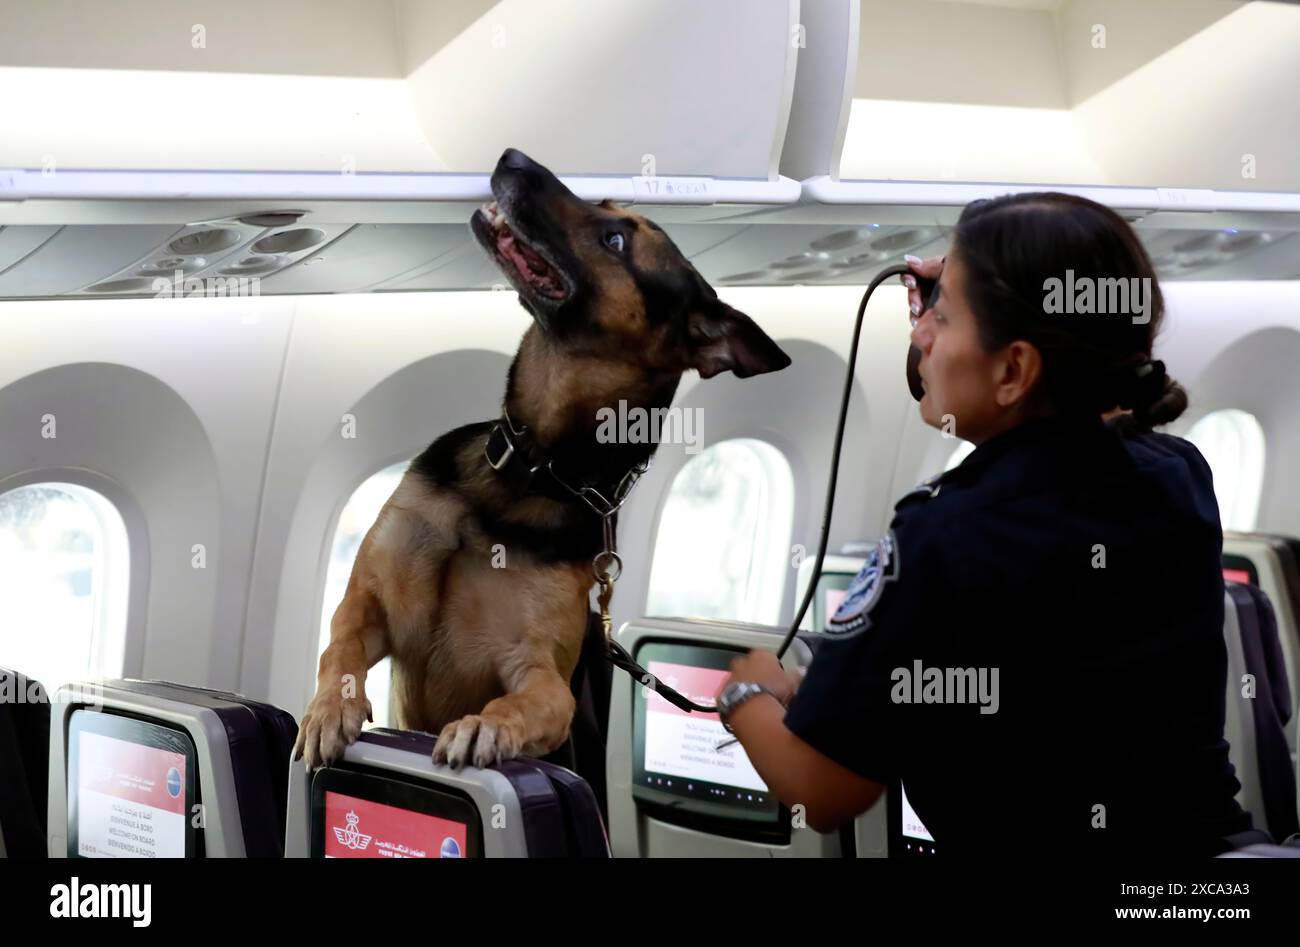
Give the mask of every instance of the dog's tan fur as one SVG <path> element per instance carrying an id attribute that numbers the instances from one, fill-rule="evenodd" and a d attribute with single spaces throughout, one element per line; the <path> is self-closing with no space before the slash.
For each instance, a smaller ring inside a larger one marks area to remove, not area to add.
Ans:
<path id="1" fill-rule="evenodd" d="M 316 692 L 302 721 L 295 750 L 312 767 L 336 760 L 357 737 L 371 709 L 363 688 L 367 670 L 386 655 L 392 658 L 398 726 L 438 733 L 434 761 L 481 766 L 518 755 L 545 755 L 565 742 L 576 705 L 569 688 L 585 635 L 594 578 L 590 559 L 555 560 L 523 545 L 506 546 L 484 530 L 477 511 L 490 509 L 499 523 L 560 530 L 573 521 L 573 504 L 552 496 L 516 495 L 484 460 L 485 432 L 467 439 L 454 454 L 455 485 L 437 484 L 413 468 L 407 472 L 361 544 L 344 597 L 332 618 L 330 644 L 320 659 Z M 689 265 L 662 232 L 639 216 L 607 204 L 596 207 L 561 198 L 551 210 L 595 289 L 591 310 L 594 326 L 584 342 L 558 341 L 536 323 L 524 335 L 513 366 L 506 404 L 515 423 L 526 425 L 541 446 L 590 429 L 599 408 L 619 404 L 650 406 L 672 393 L 683 369 L 693 364 L 672 324 L 652 318 L 632 273 Z M 636 231 L 626 265 L 592 242 L 592 226 L 617 219 Z"/>

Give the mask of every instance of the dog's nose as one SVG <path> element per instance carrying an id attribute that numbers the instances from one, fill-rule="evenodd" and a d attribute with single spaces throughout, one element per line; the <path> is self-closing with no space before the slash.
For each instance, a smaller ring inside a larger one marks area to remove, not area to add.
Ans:
<path id="1" fill-rule="evenodd" d="M 499 166 L 517 171 L 524 171 L 535 167 L 536 163 L 524 153 L 514 148 L 507 148 L 499 160 Z"/>

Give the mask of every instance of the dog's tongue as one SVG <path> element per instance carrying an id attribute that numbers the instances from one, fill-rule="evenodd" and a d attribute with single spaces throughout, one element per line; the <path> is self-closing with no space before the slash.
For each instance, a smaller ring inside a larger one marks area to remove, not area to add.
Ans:
<path id="1" fill-rule="evenodd" d="M 522 278 L 532 286 L 545 294 L 553 296 L 563 295 L 563 289 L 554 272 L 546 263 L 540 255 L 516 239 L 512 231 L 506 226 L 500 226 L 497 235 L 497 248 L 500 253 L 511 261 Z"/>

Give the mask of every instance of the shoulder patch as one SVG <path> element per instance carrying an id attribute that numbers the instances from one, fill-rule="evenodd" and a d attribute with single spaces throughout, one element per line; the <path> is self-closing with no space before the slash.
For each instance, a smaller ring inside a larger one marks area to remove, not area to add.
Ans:
<path id="1" fill-rule="evenodd" d="M 870 626 L 869 615 L 884 594 L 886 583 L 895 580 L 898 574 L 897 542 L 892 529 L 885 537 L 878 541 L 868 554 L 864 565 L 847 590 L 844 598 L 834 614 L 827 622 L 823 630 L 825 634 L 836 637 L 849 637 Z"/>

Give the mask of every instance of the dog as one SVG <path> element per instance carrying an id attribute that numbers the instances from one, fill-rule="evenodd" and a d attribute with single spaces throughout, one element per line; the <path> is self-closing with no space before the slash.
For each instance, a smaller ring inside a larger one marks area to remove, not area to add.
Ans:
<path id="1" fill-rule="evenodd" d="M 509 370 L 502 419 L 467 425 L 438 438 L 414 460 L 361 543 L 344 597 L 331 620 L 330 644 L 320 659 L 316 692 L 300 725 L 294 755 L 311 769 L 336 761 L 372 715 L 363 684 L 369 667 L 391 655 L 399 727 L 437 733 L 433 762 L 482 767 L 520 755 L 545 756 L 566 742 L 575 707 L 570 684 L 586 633 L 595 578 L 592 559 L 605 549 L 604 519 L 585 499 L 584 487 L 609 500 L 654 454 L 654 443 L 602 443 L 597 413 L 622 401 L 650 412 L 670 405 L 683 372 L 695 368 L 704 379 L 729 370 L 741 378 L 785 368 L 791 360 L 750 318 L 724 303 L 658 225 L 609 201 L 596 205 L 577 198 L 552 172 L 515 149 L 503 153 L 490 179 L 495 200 L 472 214 L 471 231 L 517 291 L 520 304 L 533 316 Z"/>

